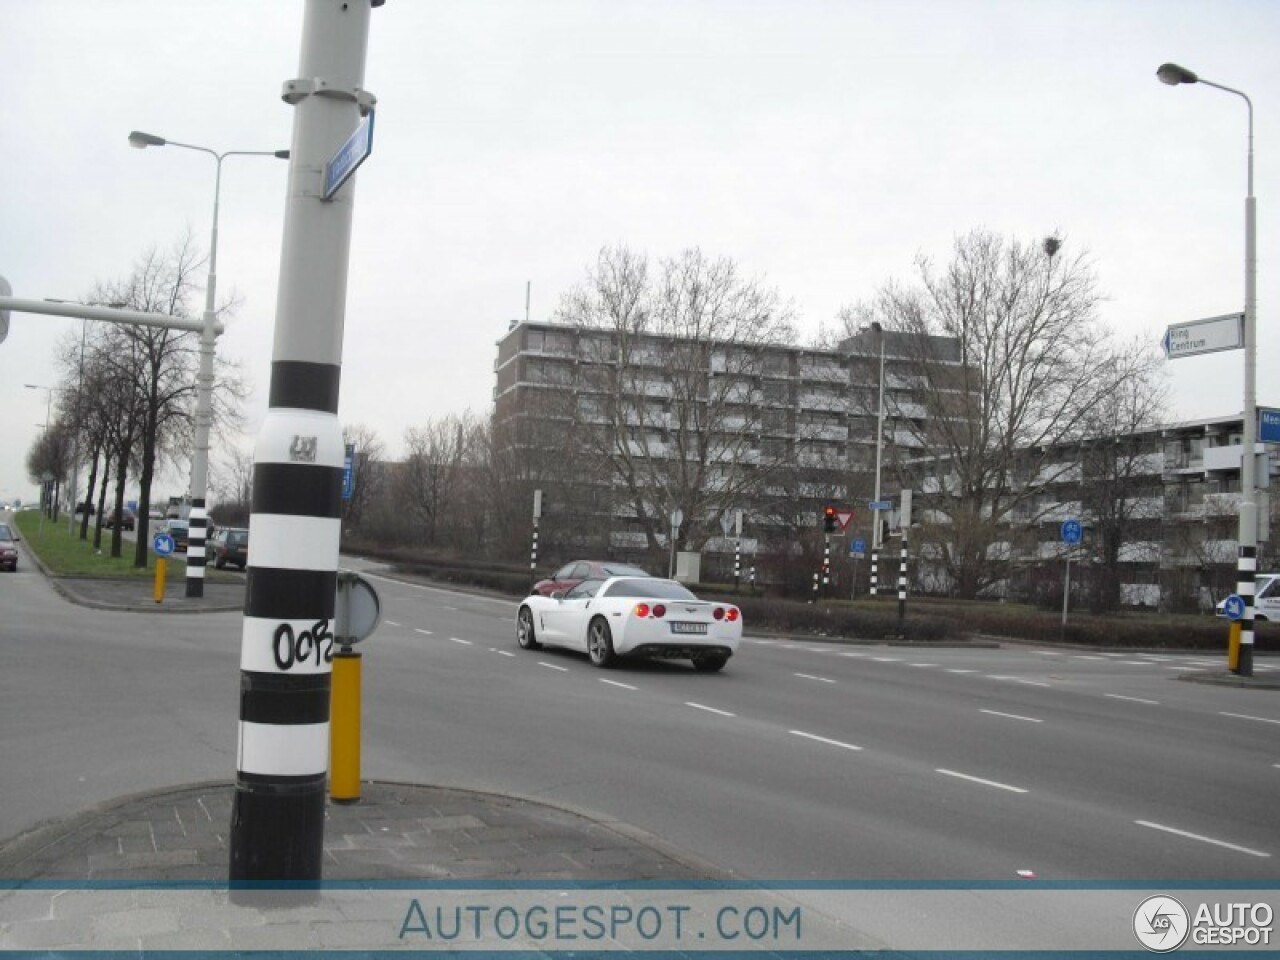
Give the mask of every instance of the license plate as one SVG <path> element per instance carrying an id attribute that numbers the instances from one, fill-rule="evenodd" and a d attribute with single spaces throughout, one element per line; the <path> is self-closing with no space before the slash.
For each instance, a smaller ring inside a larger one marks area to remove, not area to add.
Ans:
<path id="1" fill-rule="evenodd" d="M 685 622 L 673 621 L 671 624 L 671 631 L 676 634 L 696 634 L 703 635 L 707 633 L 707 624 L 696 622 Z"/>

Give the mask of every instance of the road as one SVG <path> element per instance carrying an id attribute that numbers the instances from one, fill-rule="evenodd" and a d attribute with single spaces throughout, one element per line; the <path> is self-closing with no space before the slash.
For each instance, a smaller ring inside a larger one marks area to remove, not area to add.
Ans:
<path id="1" fill-rule="evenodd" d="M 1280 816 L 1274 800 L 1279 769 L 1280 693 L 1176 682 L 1179 672 L 1220 665 L 1220 657 L 1098 654 L 1030 648 L 918 650 L 750 638 L 722 674 L 698 675 L 684 664 L 638 664 L 601 672 L 577 654 L 515 647 L 511 603 L 397 582 L 369 572 L 384 600 L 384 623 L 364 647 L 364 776 L 472 788 L 520 795 L 632 824 L 742 877 L 776 880 L 977 881 L 1014 879 L 1213 882 L 1274 880 L 1280 848 Z M 240 615 L 105 614 L 67 604 L 28 563 L 15 575 L 0 575 L 4 672 L 0 676 L 0 764 L 5 772 L 0 837 L 130 792 L 234 775 Z"/>

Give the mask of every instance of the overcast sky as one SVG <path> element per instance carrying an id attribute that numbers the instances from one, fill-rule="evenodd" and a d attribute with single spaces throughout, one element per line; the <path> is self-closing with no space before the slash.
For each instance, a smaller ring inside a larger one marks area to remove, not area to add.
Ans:
<path id="1" fill-rule="evenodd" d="M 1203 86 L 1165 87 L 1154 75 L 1170 59 L 1255 98 L 1259 221 L 1259 404 L 1280 404 L 1274 373 L 1280 360 L 1280 4 L 1270 0 L 1015 0 L 390 0 L 372 15 L 366 86 L 379 98 L 374 152 L 357 177 L 340 410 L 343 424 L 371 427 L 397 455 L 405 428 L 445 414 L 490 409 L 496 341 L 525 313 L 526 282 L 532 282 L 531 317 L 547 320 L 603 246 L 621 243 L 658 258 L 692 247 L 733 259 L 794 302 L 805 338 L 890 279 L 910 279 L 918 253 L 946 261 L 954 238 L 978 226 L 1030 241 L 1054 232 L 1092 254 L 1110 327 L 1157 342 L 1168 324 L 1242 310 L 1246 111 L 1241 99 Z M 208 247 L 215 167 L 211 157 L 176 148 L 130 150 L 126 137 L 133 128 L 222 151 L 288 148 L 294 119 L 279 90 L 297 72 L 303 0 L 0 0 L 0 271 L 21 298 L 84 298 L 97 282 L 124 279 L 148 251 L 169 248 L 187 232 Z M 247 450 L 266 406 L 287 164 L 271 158 L 235 157 L 224 162 L 217 290 L 242 298 L 218 352 L 242 364 L 253 385 Z M 34 496 L 24 459 L 45 418 L 46 394 L 23 384 L 57 385 L 56 344 L 79 337 L 80 321 L 16 314 L 0 351 L 0 500 Z M 1241 351 L 1171 362 L 1177 420 L 1236 414 L 1243 408 Z M 186 465 L 156 487 L 158 497 L 185 490 Z"/>

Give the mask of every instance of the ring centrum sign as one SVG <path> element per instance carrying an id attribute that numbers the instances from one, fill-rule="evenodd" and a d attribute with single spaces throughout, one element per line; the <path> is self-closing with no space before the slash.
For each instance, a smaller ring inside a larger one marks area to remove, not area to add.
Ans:
<path id="1" fill-rule="evenodd" d="M 155 535 L 153 542 L 153 549 L 156 555 L 160 557 L 168 557 L 172 555 L 176 548 L 176 543 L 173 537 L 166 533 L 162 532 Z"/>
<path id="2" fill-rule="evenodd" d="M 1234 313 L 1200 320 L 1170 325 L 1160 344 L 1169 359 L 1242 348 L 1244 344 L 1244 313 Z"/>

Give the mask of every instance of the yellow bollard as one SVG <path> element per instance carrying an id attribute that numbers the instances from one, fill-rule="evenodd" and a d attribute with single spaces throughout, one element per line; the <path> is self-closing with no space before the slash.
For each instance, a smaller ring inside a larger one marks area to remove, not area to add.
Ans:
<path id="1" fill-rule="evenodd" d="M 153 592 L 153 598 L 156 603 L 160 603 L 164 600 L 167 566 L 167 558 L 163 557 L 157 557 L 155 564 L 155 574 Z"/>
<path id="2" fill-rule="evenodd" d="M 331 708 L 330 797 L 336 803 L 354 803 L 360 801 L 361 699 L 362 655 L 347 645 L 334 654 L 332 664 L 331 693 Z"/>
<path id="3" fill-rule="evenodd" d="M 1234 621 L 1230 623 L 1229 636 L 1228 669 L 1233 672 L 1237 670 L 1239 666 L 1240 649 L 1241 645 L 1242 625 L 1241 621 Z"/>

